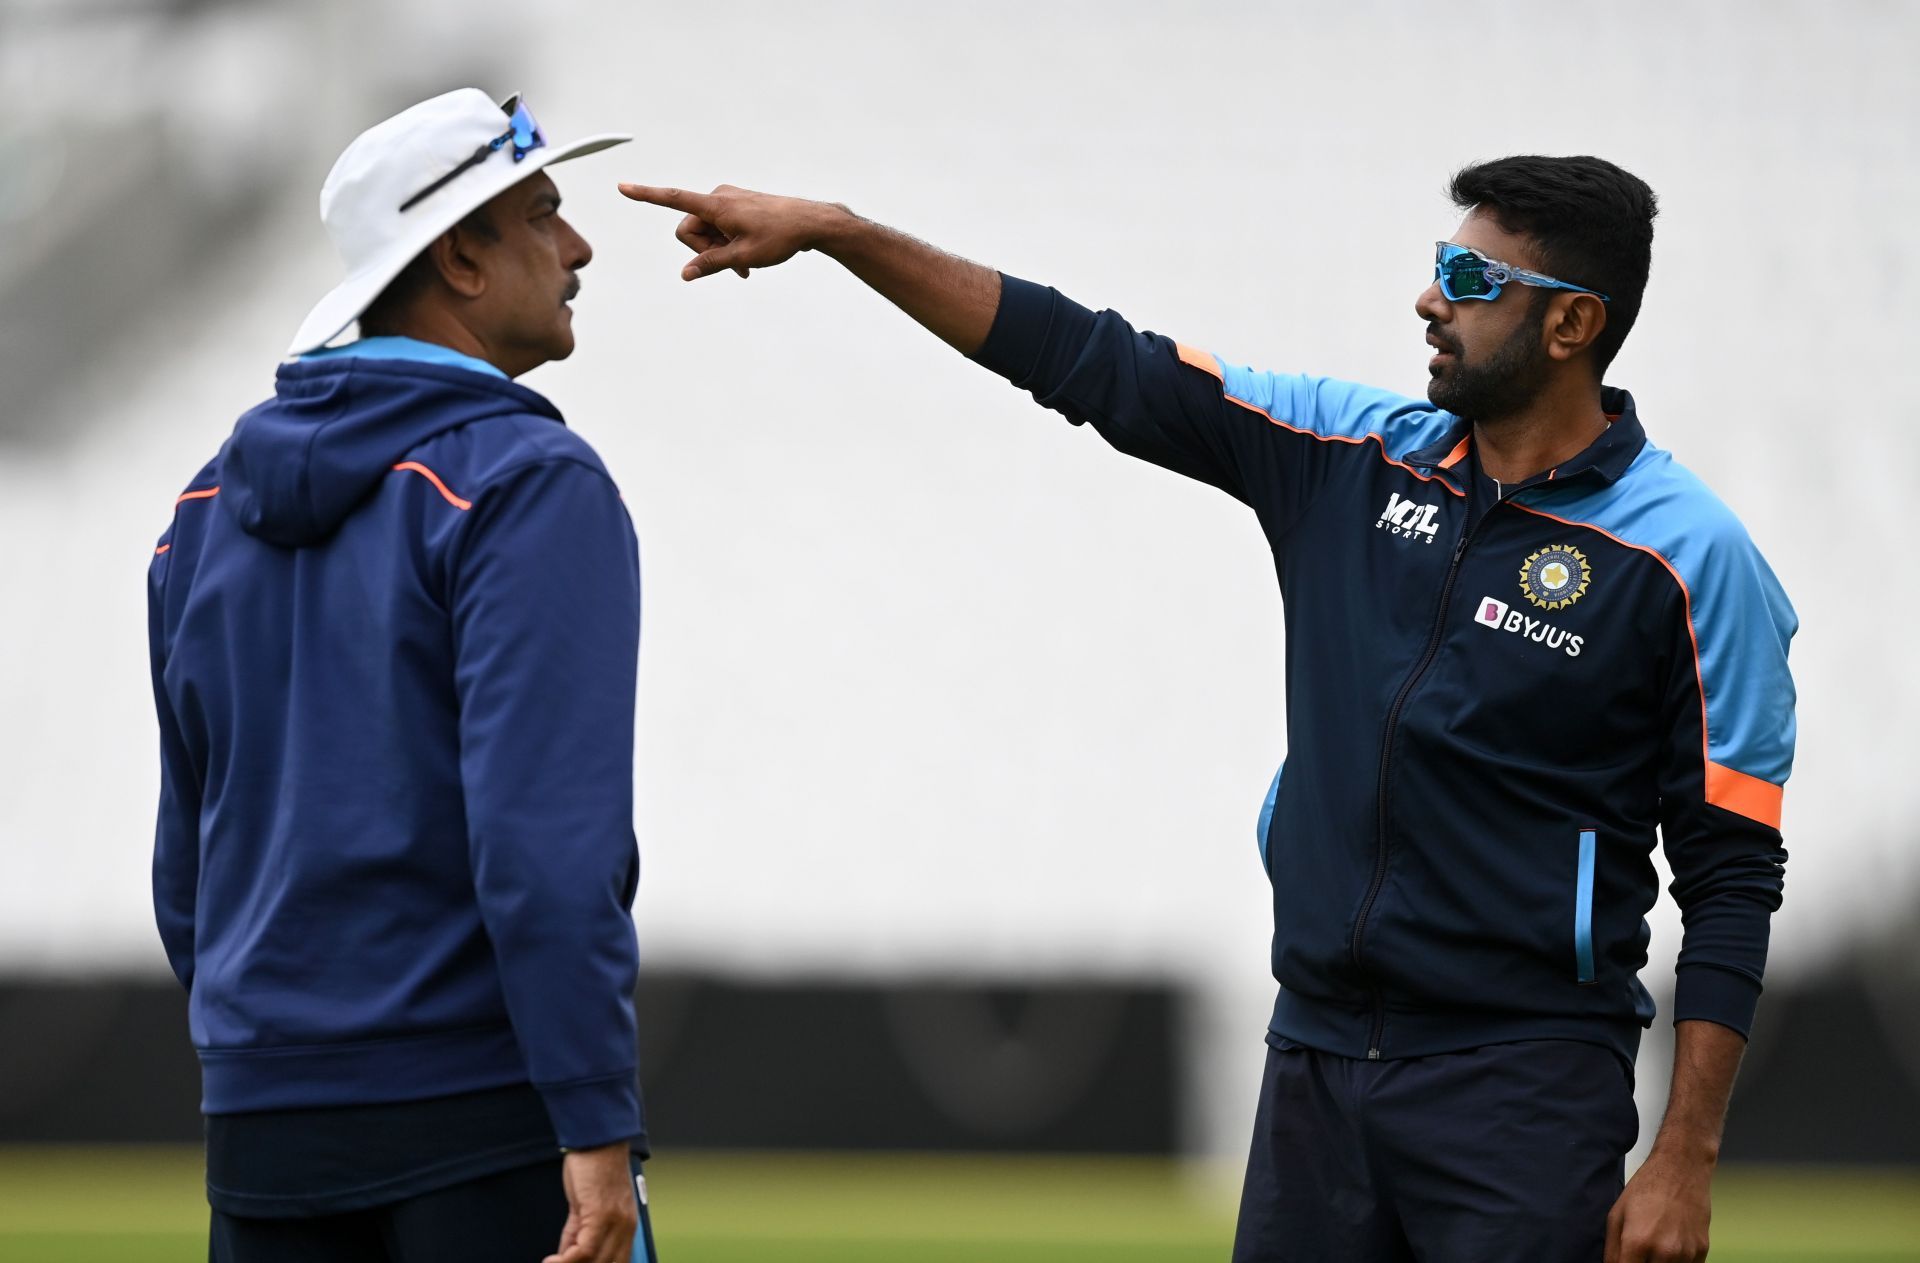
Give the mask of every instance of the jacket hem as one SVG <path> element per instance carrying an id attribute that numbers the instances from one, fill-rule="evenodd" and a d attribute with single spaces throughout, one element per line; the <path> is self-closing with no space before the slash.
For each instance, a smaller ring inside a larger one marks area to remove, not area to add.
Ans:
<path id="1" fill-rule="evenodd" d="M 1411 1010 L 1388 1007 L 1378 1044 L 1379 1059 L 1392 1060 L 1448 1053 L 1488 1045 L 1547 1039 L 1563 1039 L 1597 1044 L 1615 1051 L 1631 1070 L 1636 1057 L 1642 1026 L 1638 1019 L 1588 1015 L 1509 1012 L 1460 1008 Z M 1370 1006 L 1345 1004 L 1315 999 L 1282 989 L 1278 994 L 1269 1028 L 1269 1042 L 1276 1037 L 1339 1056 L 1367 1060 L 1374 1013 Z"/>
<path id="2" fill-rule="evenodd" d="M 220 1114 L 315 1107 L 393 1103 L 510 1086 L 529 1081 L 526 1064 L 510 1024 L 405 1038 L 294 1047 L 200 1049 L 204 1114 Z"/>

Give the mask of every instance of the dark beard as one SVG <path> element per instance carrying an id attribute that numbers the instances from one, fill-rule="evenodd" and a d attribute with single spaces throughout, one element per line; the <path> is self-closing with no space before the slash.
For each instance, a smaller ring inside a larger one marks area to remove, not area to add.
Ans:
<path id="1" fill-rule="evenodd" d="M 1493 422 L 1523 410 L 1541 392 L 1549 376 L 1551 363 L 1540 342 L 1540 318 L 1549 295 L 1539 290 L 1531 296 L 1528 315 L 1483 363 L 1471 365 L 1456 354 L 1451 370 L 1430 380 L 1427 395 L 1435 406 L 1472 421 Z"/>

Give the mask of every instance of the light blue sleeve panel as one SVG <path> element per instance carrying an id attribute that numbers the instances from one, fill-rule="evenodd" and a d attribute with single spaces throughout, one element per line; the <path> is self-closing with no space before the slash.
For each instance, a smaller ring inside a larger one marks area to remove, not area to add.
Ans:
<path id="1" fill-rule="evenodd" d="M 1588 524 L 1658 558 L 1685 589 L 1705 714 L 1704 774 L 1707 800 L 1778 828 L 1779 790 L 1790 774 L 1795 744 L 1795 690 L 1788 664 L 1788 650 L 1799 621 L 1781 585 L 1736 516 L 1696 476 L 1649 443 L 1620 482 L 1570 498 L 1560 493 L 1546 502 L 1553 515 Z"/>
<path id="2" fill-rule="evenodd" d="M 1428 403 L 1375 387 L 1320 377 L 1262 372 L 1212 358 L 1219 364 L 1223 392 L 1230 399 L 1260 411 L 1277 424 L 1324 440 L 1355 443 L 1377 439 L 1386 458 L 1396 461 L 1441 441 L 1459 425 L 1459 418 Z"/>
<path id="3" fill-rule="evenodd" d="M 1256 842 L 1263 866 L 1270 874 L 1270 832 L 1279 789 L 1284 771 L 1284 760 L 1273 777 L 1258 816 Z"/>

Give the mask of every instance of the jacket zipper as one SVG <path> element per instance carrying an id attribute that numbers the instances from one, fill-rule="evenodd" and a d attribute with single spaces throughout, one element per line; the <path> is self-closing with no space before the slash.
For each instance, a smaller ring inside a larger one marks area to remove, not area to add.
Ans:
<path id="1" fill-rule="evenodd" d="M 1394 732 L 1408 697 L 1436 656 L 1444 637 L 1446 615 L 1462 560 L 1480 523 L 1465 525 L 1451 556 L 1428 642 L 1422 655 L 1398 691 L 1388 713 L 1382 741 L 1377 798 L 1377 833 L 1374 872 L 1358 914 L 1350 943 L 1350 953 L 1355 966 L 1366 973 L 1363 955 L 1366 925 L 1385 880 L 1387 864 L 1388 807 L 1387 788 Z M 1384 999 L 1379 987 L 1372 987 L 1372 1019 L 1368 1040 L 1367 1060 L 1379 1060 L 1384 1024 Z M 1488 507 L 1487 514 L 1498 508 L 1503 499 Z"/>

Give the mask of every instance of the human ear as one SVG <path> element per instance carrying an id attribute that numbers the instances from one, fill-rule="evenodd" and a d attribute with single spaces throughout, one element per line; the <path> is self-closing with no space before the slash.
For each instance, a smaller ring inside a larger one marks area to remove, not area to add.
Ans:
<path id="1" fill-rule="evenodd" d="M 1553 359 L 1564 361 L 1572 360 L 1589 349 L 1604 328 L 1607 320 L 1606 304 L 1595 294 L 1571 293 L 1557 298 L 1550 307 L 1545 332 L 1547 354 Z"/>
<path id="2" fill-rule="evenodd" d="M 457 225 L 437 238 L 428 248 L 442 282 L 462 298 L 471 300 L 481 297 L 486 289 L 486 273 L 477 248 L 481 243 L 476 235 Z"/>

